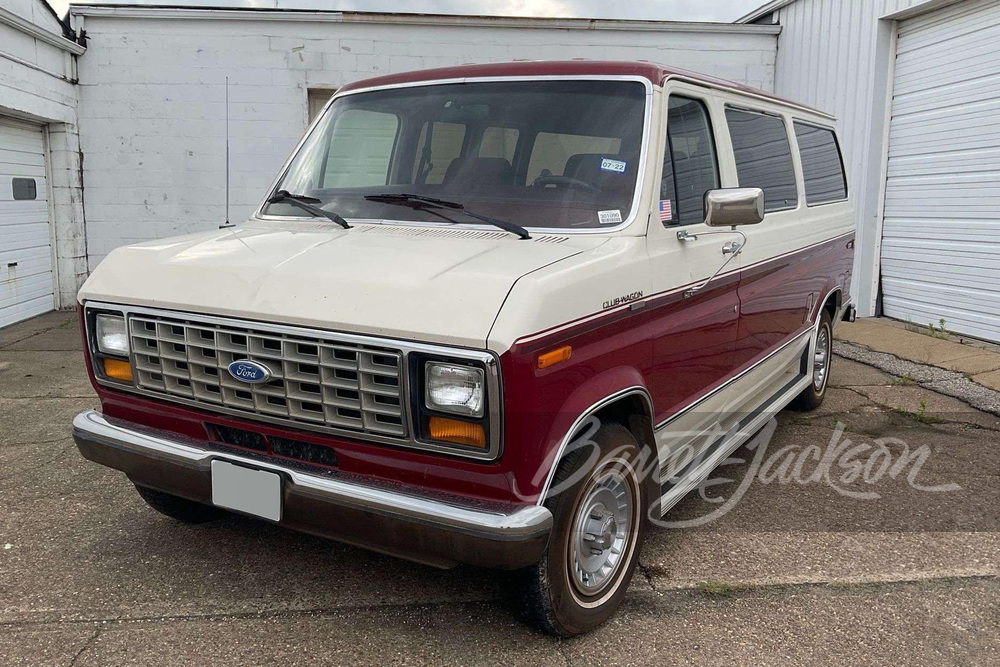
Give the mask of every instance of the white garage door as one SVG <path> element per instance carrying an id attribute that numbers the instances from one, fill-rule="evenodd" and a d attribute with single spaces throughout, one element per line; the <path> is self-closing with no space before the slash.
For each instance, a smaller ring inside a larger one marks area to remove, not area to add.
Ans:
<path id="1" fill-rule="evenodd" d="M 0 327 L 52 310 L 54 306 L 52 262 L 43 135 L 40 127 L 0 117 Z"/>
<path id="2" fill-rule="evenodd" d="M 1000 342 L 1000 0 L 967 0 L 900 23 L 892 114 L 882 253 L 883 305 L 887 316 L 924 325 L 945 322 L 946 329 Z"/>

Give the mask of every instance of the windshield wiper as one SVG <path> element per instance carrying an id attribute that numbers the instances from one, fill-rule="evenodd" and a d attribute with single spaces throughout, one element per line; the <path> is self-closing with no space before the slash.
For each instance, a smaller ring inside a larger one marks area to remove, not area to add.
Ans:
<path id="1" fill-rule="evenodd" d="M 401 193 L 387 193 L 383 194 L 365 196 L 366 200 L 395 205 L 408 206 L 417 209 L 425 208 L 427 209 L 454 210 L 466 216 L 489 224 L 516 235 L 525 240 L 531 238 L 528 232 L 522 227 L 514 223 L 474 213 L 468 210 L 461 203 L 413 194 Z"/>
<path id="2" fill-rule="evenodd" d="M 272 197 L 267 200 L 268 204 L 286 203 L 297 207 L 305 211 L 310 213 L 315 217 L 325 217 L 346 229 L 352 228 L 345 219 L 335 213 L 326 210 L 311 204 L 316 204 L 321 203 L 321 200 L 301 194 L 292 194 L 285 190 L 279 190 Z"/>

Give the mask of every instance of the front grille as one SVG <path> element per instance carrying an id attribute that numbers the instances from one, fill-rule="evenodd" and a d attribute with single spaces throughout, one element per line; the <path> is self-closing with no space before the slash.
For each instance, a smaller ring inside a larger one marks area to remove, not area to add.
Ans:
<path id="1" fill-rule="evenodd" d="M 221 406 L 235 412 L 308 427 L 322 427 L 403 438 L 408 434 L 404 413 L 401 351 L 317 337 L 265 331 L 234 325 L 143 315 L 131 315 L 129 320 L 136 384 L 141 390 L 177 400 Z M 273 376 L 264 384 L 250 384 L 234 379 L 227 370 L 231 362 L 248 359 L 267 366 Z"/>

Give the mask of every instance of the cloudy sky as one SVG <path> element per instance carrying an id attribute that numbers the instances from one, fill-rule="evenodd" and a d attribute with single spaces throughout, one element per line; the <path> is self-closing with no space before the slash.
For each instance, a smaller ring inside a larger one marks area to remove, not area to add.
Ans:
<path id="1" fill-rule="evenodd" d="M 398 0 L 328 0 L 330 9 L 382 11 L 399 11 L 431 13 L 600 18 L 611 18 L 704 21 L 732 21 L 763 4 L 764 0 L 634 0 L 630 2 L 607 0 L 409 0 L 405 2 Z M 98 0 L 93 0 L 94 4 L 106 4 L 227 5 L 238 4 L 232 0 Z M 328 5 L 324 0 L 304 0 L 293 5 L 313 9 Z M 247 6 L 274 6 L 275 0 L 240 0 Z M 66 11 L 68 0 L 49 0 L 60 16 Z M 287 7 L 294 4 L 285 0 L 281 3 Z M 78 4 L 87 4 L 82 0 Z"/>

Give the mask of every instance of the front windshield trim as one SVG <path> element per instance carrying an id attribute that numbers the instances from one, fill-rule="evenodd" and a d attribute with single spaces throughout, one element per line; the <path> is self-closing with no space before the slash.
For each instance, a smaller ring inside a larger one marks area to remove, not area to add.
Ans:
<path id="1" fill-rule="evenodd" d="M 498 76 L 466 77 L 418 81 L 367 87 L 336 93 L 317 116 L 291 153 L 268 189 L 266 195 L 252 217 L 257 219 L 274 221 L 305 220 L 316 220 L 308 216 L 284 216 L 264 214 L 263 210 L 279 183 L 283 181 L 289 168 L 302 147 L 321 123 L 331 107 L 337 100 L 348 96 L 384 90 L 470 83 L 547 81 L 630 81 L 642 84 L 646 91 L 639 165 L 631 208 L 628 215 L 622 223 L 604 228 L 576 229 L 524 226 L 529 233 L 568 235 L 586 235 L 614 233 L 627 229 L 639 218 L 639 208 L 645 185 L 652 121 L 652 108 L 653 84 L 648 78 L 634 75 L 536 75 L 532 76 Z M 400 224 L 436 227 L 443 225 L 474 229 L 483 225 L 468 223 L 446 223 L 379 219 L 380 224 Z M 351 222 L 373 223 L 376 219 L 347 219 Z"/>

